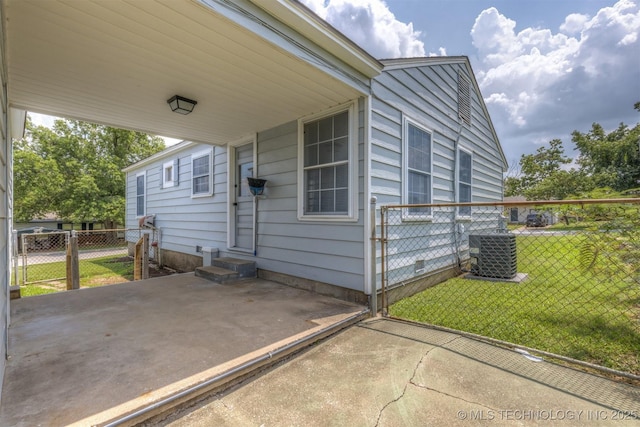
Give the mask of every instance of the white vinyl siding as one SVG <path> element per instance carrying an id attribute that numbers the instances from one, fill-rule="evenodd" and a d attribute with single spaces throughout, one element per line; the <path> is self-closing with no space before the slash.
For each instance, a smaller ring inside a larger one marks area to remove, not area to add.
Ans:
<path id="1" fill-rule="evenodd" d="M 196 197 L 211 196 L 213 193 L 213 182 L 212 178 L 213 174 L 212 157 L 212 150 L 207 150 L 207 151 L 195 154 L 191 157 L 192 171 L 192 197 Z"/>
<path id="2" fill-rule="evenodd" d="M 432 199 L 432 137 L 430 132 L 420 127 L 406 119 L 405 124 L 405 141 L 404 139 L 406 193 L 405 200 L 407 204 L 430 204 Z M 431 208 L 425 207 L 409 207 L 404 219 L 423 219 L 428 218 L 431 214 Z"/>
<path id="3" fill-rule="evenodd" d="M 299 157 L 300 170 L 302 174 L 300 191 L 301 201 L 299 211 L 299 219 L 323 220 L 354 219 L 356 207 L 353 202 L 356 184 L 354 179 L 355 153 L 354 106 L 350 105 L 324 114 L 301 120 L 299 126 L 300 131 L 299 140 Z"/>
<path id="4" fill-rule="evenodd" d="M 472 169 L 473 165 L 472 158 L 472 154 L 463 150 L 459 150 L 458 157 L 458 202 L 463 203 L 468 203 L 472 201 Z M 463 217 L 467 217 L 471 216 L 471 206 L 458 207 L 458 216 Z"/>
<path id="5" fill-rule="evenodd" d="M 127 187 L 127 209 L 126 224 L 128 228 L 138 228 L 138 222 L 136 216 L 136 174 L 146 170 L 145 213 L 155 215 L 155 226 L 162 229 L 159 245 L 164 250 L 198 256 L 203 255 L 197 251 L 197 247 L 212 247 L 225 249 L 227 240 L 227 202 L 226 195 L 227 181 L 225 164 L 227 153 L 225 147 L 212 147 L 202 144 L 189 143 L 179 150 L 169 147 L 170 155 L 164 156 L 131 169 L 128 174 Z M 191 157 L 201 155 L 205 150 L 212 153 L 214 177 L 213 177 L 215 197 L 192 197 L 191 182 Z M 171 158 L 181 165 L 173 182 L 179 181 L 180 185 L 163 188 L 163 167 Z"/>
<path id="6" fill-rule="evenodd" d="M 5 48 L 6 44 L 4 37 L 6 30 L 5 26 L 4 6 L 0 11 L 0 18 L 2 22 L 0 26 L 0 109 L 2 113 L 0 117 L 0 271 L 2 271 L 0 279 L 0 386 L 3 381 L 6 361 L 8 354 L 8 326 L 10 322 L 10 314 L 8 298 L 9 294 L 11 267 L 9 260 L 13 251 L 11 233 L 13 210 L 13 196 L 12 149 L 11 139 L 12 131 L 7 115 L 8 110 L 7 95 L 7 84 L 6 79 L 7 73 Z M 0 397 L 2 397 L 2 391 L 0 387 Z"/>
<path id="7" fill-rule="evenodd" d="M 409 201 L 407 196 L 406 119 L 431 133 L 431 204 L 445 204 L 460 201 L 458 186 L 458 147 L 472 153 L 471 197 L 473 202 L 496 202 L 502 200 L 502 179 L 504 164 L 501 149 L 495 136 L 481 96 L 474 85 L 470 67 L 465 59 L 444 59 L 426 59 L 407 66 L 392 66 L 372 80 L 372 92 L 370 168 L 371 195 L 376 197 L 379 204 L 404 204 Z M 466 220 L 455 209 L 434 207 L 429 217 L 415 216 L 416 222 L 403 224 L 405 234 L 419 236 L 428 235 L 429 247 L 405 251 L 407 241 L 395 247 L 392 242 L 388 248 L 389 283 L 393 285 L 440 269 L 456 267 L 459 257 L 469 256 L 466 240 L 469 233 L 495 229 L 498 225 L 495 221 L 495 215 L 486 217 L 480 212 L 473 212 L 474 220 L 470 225 L 458 228 L 456 219 Z M 459 117 L 458 80 L 460 73 L 471 84 L 469 88 L 470 125 L 462 124 Z M 405 209 L 392 212 L 385 220 L 392 224 L 412 219 Z M 376 263 L 382 262 L 378 255 Z"/>
<path id="8" fill-rule="evenodd" d="M 145 209 L 146 203 L 145 204 L 146 181 L 146 175 L 144 172 L 136 174 L 136 216 L 140 217 L 145 215 Z"/>

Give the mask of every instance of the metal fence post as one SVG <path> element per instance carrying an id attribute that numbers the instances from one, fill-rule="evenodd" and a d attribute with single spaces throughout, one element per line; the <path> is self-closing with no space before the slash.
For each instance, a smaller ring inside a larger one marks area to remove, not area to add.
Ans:
<path id="1" fill-rule="evenodd" d="M 77 232 L 72 231 L 67 247 L 66 260 L 66 284 L 67 290 L 80 289 L 79 267 L 78 244 Z"/>
<path id="2" fill-rule="evenodd" d="M 13 271 L 12 271 L 14 283 L 15 286 L 20 286 L 19 275 L 19 265 L 18 238 L 17 231 L 12 229 L 12 251 Z"/>
<path id="3" fill-rule="evenodd" d="M 387 272 L 386 265 L 386 249 L 387 235 L 388 231 L 385 225 L 385 212 L 387 211 L 387 207 L 383 206 L 382 205 L 380 213 L 380 223 L 381 235 L 380 239 L 381 257 L 381 306 L 383 316 L 387 316 L 386 297 L 386 276 Z"/>
<path id="4" fill-rule="evenodd" d="M 373 317 L 377 316 L 377 290 L 376 267 L 376 205 L 377 199 L 375 196 L 370 198 L 370 225 L 371 229 L 370 244 L 371 259 L 370 276 L 370 304 L 371 314 Z"/>
<path id="5" fill-rule="evenodd" d="M 24 233 L 21 237 L 22 260 L 22 283 L 25 284 L 27 283 L 27 247 L 26 236 Z"/>

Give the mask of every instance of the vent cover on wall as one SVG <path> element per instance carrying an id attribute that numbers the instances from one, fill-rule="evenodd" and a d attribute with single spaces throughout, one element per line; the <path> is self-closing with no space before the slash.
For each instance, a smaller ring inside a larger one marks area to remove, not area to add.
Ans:
<path id="1" fill-rule="evenodd" d="M 511 279 L 515 277 L 517 272 L 516 235 L 508 233 L 500 234 L 484 234 L 470 235 L 469 240 L 471 263 L 471 273 L 478 276 L 490 278 Z"/>

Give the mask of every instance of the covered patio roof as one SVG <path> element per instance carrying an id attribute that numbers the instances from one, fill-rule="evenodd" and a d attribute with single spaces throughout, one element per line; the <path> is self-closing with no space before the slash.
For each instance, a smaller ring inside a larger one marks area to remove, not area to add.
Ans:
<path id="1" fill-rule="evenodd" d="M 2 0 L 8 70 L 8 102 L 10 108 L 72 118 L 198 142 L 220 145 L 347 101 L 368 93 L 368 80 L 380 72 L 381 64 L 296 1 L 158 0 L 140 0 L 80 1 Z M 198 102 L 193 113 L 182 115 L 171 112 L 166 100 L 177 94 Z"/>

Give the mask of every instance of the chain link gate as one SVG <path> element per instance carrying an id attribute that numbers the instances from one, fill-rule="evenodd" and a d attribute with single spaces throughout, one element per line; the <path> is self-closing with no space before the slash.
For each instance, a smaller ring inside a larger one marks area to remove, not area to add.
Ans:
<path id="1" fill-rule="evenodd" d="M 70 233 L 67 231 L 60 232 L 26 233 L 19 235 L 17 249 L 19 254 L 18 261 L 15 265 L 19 268 L 18 280 L 17 285 L 21 284 L 23 285 L 46 282 L 61 281 L 66 281 L 66 268 L 55 267 L 50 269 L 44 266 L 54 263 L 65 262 L 65 252 L 69 241 Z"/>
<path id="2" fill-rule="evenodd" d="M 545 201 L 504 203 L 481 203 L 380 206 L 380 254 L 377 260 L 380 270 L 382 290 L 381 298 L 383 314 L 389 316 L 464 332 L 500 343 L 583 364 L 640 382 L 640 199 L 617 200 Z"/>

